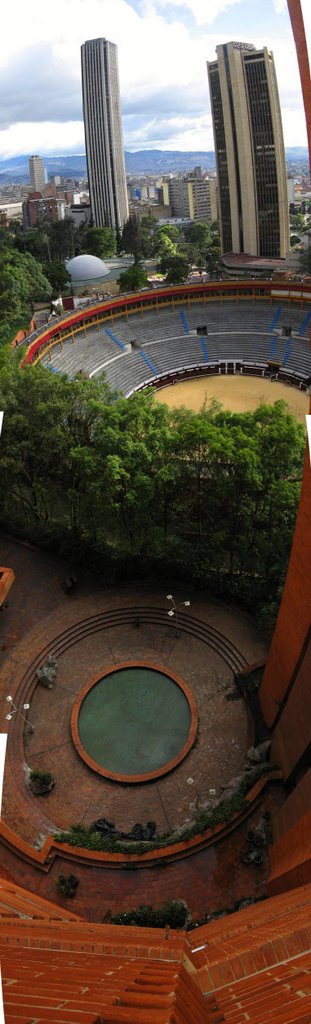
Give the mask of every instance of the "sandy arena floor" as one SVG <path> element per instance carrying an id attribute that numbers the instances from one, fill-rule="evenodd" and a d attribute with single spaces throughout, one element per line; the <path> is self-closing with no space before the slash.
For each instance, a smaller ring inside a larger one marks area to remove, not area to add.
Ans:
<path id="1" fill-rule="evenodd" d="M 262 401 L 271 405 L 278 400 L 284 400 L 287 404 L 290 412 L 295 416 L 298 421 L 304 421 L 309 407 L 309 399 L 305 392 L 278 382 L 256 377 L 228 376 L 217 376 L 196 378 L 189 381 L 184 381 L 158 391 L 156 395 L 157 400 L 171 407 L 186 406 L 197 413 L 205 402 L 216 399 L 228 410 L 234 412 L 254 411 Z"/>

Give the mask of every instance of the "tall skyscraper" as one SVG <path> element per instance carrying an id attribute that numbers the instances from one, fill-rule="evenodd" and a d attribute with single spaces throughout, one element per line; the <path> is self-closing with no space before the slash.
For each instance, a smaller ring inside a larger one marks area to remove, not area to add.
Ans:
<path id="1" fill-rule="evenodd" d="M 29 158 L 29 173 L 31 186 L 33 191 L 39 192 L 43 192 L 45 185 L 45 171 L 44 164 L 42 158 L 38 155 L 34 155 Z"/>
<path id="2" fill-rule="evenodd" d="M 207 63 L 214 132 L 219 189 L 222 253 L 245 253 L 265 257 L 285 257 L 289 247 L 288 206 L 285 157 L 278 90 L 273 55 L 266 47 L 258 51 L 250 43 L 230 42 L 216 47 L 217 61 Z"/>
<path id="3" fill-rule="evenodd" d="M 102 38 L 85 42 L 81 48 L 83 109 L 88 175 L 92 216 L 97 227 L 108 226 L 120 232 L 128 218 L 128 204 L 125 169 L 121 117 L 117 49 L 116 45 Z"/>

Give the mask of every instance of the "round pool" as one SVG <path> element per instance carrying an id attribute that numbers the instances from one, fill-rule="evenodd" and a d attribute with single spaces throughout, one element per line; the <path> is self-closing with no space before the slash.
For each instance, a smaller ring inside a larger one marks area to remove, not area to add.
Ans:
<path id="1" fill-rule="evenodd" d="M 98 678 L 90 681 L 75 702 L 72 715 L 72 736 L 79 754 L 89 766 L 101 774 L 118 781 L 139 782 L 151 780 L 175 767 L 190 750 L 196 734 L 198 719 L 195 702 L 191 692 L 183 680 L 161 668 L 143 664 L 127 663 L 108 670 Z"/>

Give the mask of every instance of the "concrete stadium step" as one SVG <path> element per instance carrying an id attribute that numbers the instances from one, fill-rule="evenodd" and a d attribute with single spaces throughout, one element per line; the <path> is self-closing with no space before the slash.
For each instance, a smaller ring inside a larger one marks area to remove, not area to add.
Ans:
<path id="1" fill-rule="evenodd" d="M 209 359 L 224 357 L 228 359 L 246 358 L 251 361 L 258 360 L 259 352 L 268 359 L 273 338 L 282 362 L 285 355 L 285 344 L 283 339 L 273 333 L 272 325 L 275 314 L 279 307 L 277 302 L 271 304 L 239 301 L 224 302 L 200 302 L 188 309 L 186 304 L 177 304 L 177 308 L 131 315 L 128 319 L 119 317 L 109 319 L 109 329 L 124 342 L 135 336 L 155 354 L 154 341 L 160 362 L 156 364 L 159 373 L 174 368 L 176 335 L 187 346 L 180 350 L 181 362 L 191 363 L 195 344 L 199 362 L 204 360 L 199 339 L 181 333 L 180 309 L 184 308 L 188 325 L 194 331 L 199 323 L 207 323 L 208 329 L 207 344 Z M 61 350 L 59 345 L 51 350 L 52 360 L 50 364 L 47 356 L 43 357 L 44 364 L 65 373 L 72 379 L 82 368 L 89 373 L 103 372 L 115 353 L 116 345 L 105 332 L 108 321 L 98 326 L 89 328 L 86 335 L 82 332 L 64 342 Z M 128 353 L 129 359 L 125 373 L 121 375 L 117 366 L 112 364 L 106 368 L 109 381 L 115 390 L 123 390 L 126 394 L 152 376 L 152 372 L 133 361 L 133 353 Z M 293 350 L 285 362 L 288 367 L 298 372 L 301 367 L 309 376 L 311 372 L 311 354 L 308 345 L 308 331 L 305 327 L 305 335 L 298 341 L 292 340 Z M 297 334 L 302 327 L 306 319 L 306 311 L 287 307 L 283 300 L 280 324 L 289 322 Z M 163 355 L 158 351 L 161 344 L 164 349 Z M 246 340 L 245 331 L 248 335 L 247 351 L 245 347 Z M 231 334 L 236 331 L 236 342 Z M 305 352 L 300 346 L 305 344 Z M 262 333 L 266 338 L 260 340 Z"/>

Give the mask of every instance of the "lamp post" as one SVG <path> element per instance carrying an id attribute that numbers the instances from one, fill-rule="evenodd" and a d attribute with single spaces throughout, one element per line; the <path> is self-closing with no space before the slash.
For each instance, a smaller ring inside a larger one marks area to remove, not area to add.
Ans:
<path id="1" fill-rule="evenodd" d="M 30 732 L 33 733 L 34 731 L 34 726 L 28 721 L 26 716 L 18 708 L 15 704 L 11 695 L 6 696 L 6 701 L 10 704 L 11 710 L 6 716 L 6 720 L 10 721 L 14 714 L 18 714 L 24 721 L 28 727 Z M 25 712 L 30 708 L 30 703 L 24 703 L 22 707 Z"/>
<path id="2" fill-rule="evenodd" d="M 189 607 L 191 602 L 189 600 L 181 601 L 177 605 L 174 599 L 173 595 L 169 594 L 166 599 L 171 602 L 172 606 L 168 612 L 168 616 L 171 618 L 175 616 L 175 627 L 177 633 L 178 623 L 178 611 L 182 606 Z"/>

